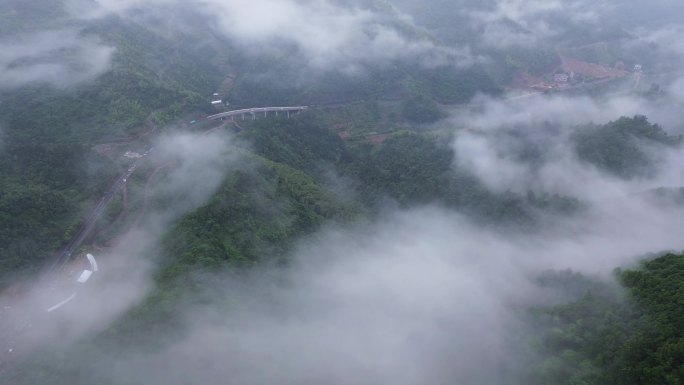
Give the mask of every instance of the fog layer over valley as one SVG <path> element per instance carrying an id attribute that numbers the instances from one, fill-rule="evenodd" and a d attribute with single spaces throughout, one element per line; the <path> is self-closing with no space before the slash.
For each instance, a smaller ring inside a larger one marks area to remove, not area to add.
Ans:
<path id="1" fill-rule="evenodd" d="M 173 168 L 150 192 L 150 199 L 170 200 L 174 203 L 163 208 L 149 207 L 147 215 L 133 229 L 112 241 L 109 248 L 101 250 L 99 268 L 95 273 L 98 279 L 85 285 L 64 283 L 54 267 L 49 272 L 26 283 L 29 290 L 7 290 L 0 300 L 4 304 L 6 316 L 0 320 L 3 332 L 0 338 L 4 346 L 10 346 L 13 354 L 24 356 L 38 347 L 53 345 L 63 347 L 95 332 L 101 332 L 111 323 L 143 299 L 149 291 L 152 266 L 158 262 L 158 243 L 169 225 L 200 205 L 214 192 L 230 168 L 238 164 L 240 158 L 233 149 L 233 154 L 226 154 L 232 147 L 228 137 L 221 134 L 198 136 L 187 134 L 171 133 L 159 138 L 155 145 L 157 149 L 151 160 L 155 168 Z M 69 302 L 70 311 L 46 311 L 75 293 L 73 301 Z M 72 263 L 63 269 L 76 275 L 80 274 L 80 264 Z M 200 180 L 205 189 L 195 189 Z"/>
<path id="2" fill-rule="evenodd" d="M 612 217 L 586 219 L 561 234 L 551 231 L 532 236 L 489 231 L 476 227 L 460 216 L 432 207 L 382 216 L 378 222 L 353 230 L 327 229 L 299 245 L 293 265 L 284 272 L 258 271 L 246 277 L 206 275 L 201 278 L 207 291 L 201 296 L 212 298 L 210 305 L 189 305 L 179 316 L 185 331 L 180 337 L 151 352 L 143 345 L 91 347 L 83 360 L 58 359 L 68 372 L 77 372 L 85 378 L 108 378 L 127 383 L 180 384 L 201 382 L 260 383 L 380 383 L 489 383 L 516 379 L 533 354 L 525 343 L 528 327 L 521 323 L 520 308 L 551 303 L 566 295 L 536 285 L 532 278 L 545 268 L 573 268 L 582 271 L 606 273 L 612 267 L 667 244 L 680 250 L 684 244 L 671 230 L 682 225 L 681 212 L 648 211 L 646 206 L 634 213 L 612 212 Z"/>
<path id="3" fill-rule="evenodd" d="M 14 88 L 35 82 L 46 83 L 62 87 L 89 80 L 103 73 L 108 67 L 112 49 L 100 45 L 92 39 L 79 37 L 75 31 L 61 31 L 57 30 L 38 33 L 19 38 L 15 37 L 10 41 L 1 42 L 2 57 L 0 57 L 0 82 L 3 87 Z M 64 58 L 65 51 L 70 58 Z"/>
<path id="4" fill-rule="evenodd" d="M 15 384 L 555 384 L 678 384 L 684 381 L 684 309 L 680 306 L 684 289 L 684 119 L 683 45 L 678 37 L 684 10 L 676 1 L 567 1 L 257 0 L 69 0 L 49 6 L 8 1 L 0 12 L 0 134 L 0 383 Z M 220 120 L 215 115 L 232 110 L 278 106 L 295 108 L 244 113 Z M 100 268 L 86 265 L 94 253 Z"/>
<path id="5" fill-rule="evenodd" d="M 195 272 L 191 280 L 200 286 L 173 311 L 176 332 L 164 332 L 150 349 L 145 329 L 127 331 L 126 343 L 117 343 L 118 337 L 101 337 L 98 342 L 75 345 L 72 358 L 49 355 L 40 359 L 60 367 L 57 377 L 86 383 L 95 379 L 115 382 L 164 384 L 207 383 L 354 383 L 489 383 L 507 380 L 525 383 L 524 369 L 538 354 L 525 342 L 533 332 L 524 321 L 525 308 L 559 303 L 576 295 L 572 290 L 541 286 L 537 280 L 545 271 L 571 269 L 611 281 L 610 272 L 615 266 L 630 266 L 648 253 L 684 249 L 684 241 L 675 229 L 684 227 L 682 205 L 648 193 L 655 188 L 684 186 L 680 147 L 660 149 L 656 172 L 645 177 L 623 178 L 578 159 L 571 141 L 578 121 L 548 121 L 536 105 L 525 113 L 532 125 L 521 131 L 515 119 L 508 123 L 484 120 L 491 109 L 503 108 L 497 100 L 490 106 L 466 118 L 475 129 L 459 131 L 452 144 L 457 155 L 452 169 L 468 169 L 491 190 L 541 194 L 562 194 L 578 199 L 584 207 L 577 213 L 542 215 L 536 228 L 484 225 L 441 205 L 398 210 L 385 208 L 377 218 L 355 223 L 325 225 L 323 229 L 298 241 L 290 252 L 288 267 L 258 266 L 245 275 L 232 272 Z M 164 139 L 157 150 L 158 157 L 174 156 L 178 148 L 188 155 L 159 191 L 190 208 L 204 201 L 214 189 L 209 185 L 200 197 L 188 196 L 188 187 L 222 180 L 225 167 L 226 142 L 214 136 L 195 138 L 181 136 Z M 82 335 L 117 308 L 112 297 L 128 305 L 143 298 L 144 290 L 133 283 L 144 284 L 147 270 L 124 255 L 140 255 L 145 251 L 128 249 L 111 262 L 124 263 L 108 289 L 94 287 L 91 300 L 69 309 L 66 325 Z M 520 156 L 526 144 L 542 150 L 540 157 L 531 160 Z M 25 381 L 43 381 L 43 371 L 25 373 Z M 567 107 L 593 101 L 564 99 Z M 47 327 L 41 343 L 56 339 Z M 97 310 L 105 297 L 107 313 Z M 86 314 L 97 314 L 97 322 L 88 318 Z M 60 344 L 47 350 L 66 348 Z"/>

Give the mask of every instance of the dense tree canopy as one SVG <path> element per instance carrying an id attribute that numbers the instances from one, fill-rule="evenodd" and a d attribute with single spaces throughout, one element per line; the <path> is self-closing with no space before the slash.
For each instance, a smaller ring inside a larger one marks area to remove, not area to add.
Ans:
<path id="1" fill-rule="evenodd" d="M 682 138 L 668 135 L 659 125 L 649 123 L 645 116 L 636 116 L 632 118 L 623 117 L 615 121 L 599 126 L 591 126 L 581 129 L 575 136 L 575 148 L 579 158 L 594 165 L 599 168 L 619 176 L 627 178 L 645 176 L 654 170 L 657 159 L 655 152 L 660 149 L 681 144 Z"/>
<path id="2" fill-rule="evenodd" d="M 538 309 L 533 312 L 535 320 L 546 334 L 535 345 L 546 359 L 537 366 L 530 382 L 536 384 L 631 384 L 635 385 L 680 384 L 684 381 L 684 333 L 682 316 L 684 296 L 684 255 L 669 254 L 644 262 L 637 269 L 617 270 L 616 277 L 626 290 L 626 296 L 607 284 L 595 282 L 590 284 L 584 283 L 585 291 L 577 300 L 550 308 Z"/>

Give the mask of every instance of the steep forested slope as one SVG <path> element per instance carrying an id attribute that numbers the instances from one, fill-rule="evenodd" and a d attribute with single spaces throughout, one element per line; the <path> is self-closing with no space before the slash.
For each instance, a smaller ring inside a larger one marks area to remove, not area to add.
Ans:
<path id="1" fill-rule="evenodd" d="M 624 296 L 613 287 L 604 283 L 584 284 L 585 291 L 578 300 L 550 308 L 534 310 L 535 321 L 544 333 L 536 345 L 545 360 L 535 370 L 529 382 L 536 384 L 632 384 L 636 385 L 679 384 L 684 380 L 684 334 L 682 313 L 684 309 L 684 255 L 668 254 L 645 262 L 637 268 L 625 270 L 616 270 L 616 277 L 627 292 Z"/>
<path id="2" fill-rule="evenodd" d="M 116 19 L 92 27 L 89 31 L 116 48 L 111 69 L 94 82 L 71 89 L 62 89 L 38 85 L 3 91 L 0 118 L 2 129 L 2 150 L 0 156 L 0 211 L 4 214 L 0 220 L 0 276 L 28 266 L 35 268 L 70 236 L 68 229 L 75 227 L 90 204 L 115 178 L 120 166 L 95 153 L 92 148 L 93 144 L 110 141 L 126 141 L 129 136 L 169 122 L 183 114 L 199 109 L 207 111 L 208 97 L 218 79 L 216 69 L 206 65 L 188 45 L 180 47 L 171 40 L 165 40 L 139 26 Z"/>
<path id="3" fill-rule="evenodd" d="M 623 117 L 615 121 L 599 126 L 591 126 L 580 130 L 575 136 L 575 148 L 578 156 L 583 160 L 590 163 L 603 170 L 624 178 L 643 177 L 655 171 L 658 158 L 658 152 L 668 147 L 679 145 L 682 141 L 681 136 L 671 136 L 658 125 L 649 123 L 645 116 L 637 116 L 632 118 Z"/>

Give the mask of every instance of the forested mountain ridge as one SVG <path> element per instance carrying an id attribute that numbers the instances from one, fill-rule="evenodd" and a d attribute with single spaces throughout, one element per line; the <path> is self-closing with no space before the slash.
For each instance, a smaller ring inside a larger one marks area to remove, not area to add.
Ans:
<path id="1" fill-rule="evenodd" d="M 576 134 L 576 151 L 581 159 L 594 164 L 598 167 L 622 177 L 632 177 L 648 175 L 656 168 L 654 164 L 657 160 L 657 156 L 650 153 L 643 147 L 653 144 L 663 146 L 676 146 L 682 144 L 682 136 L 670 136 L 659 125 L 649 123 L 645 116 L 638 116 L 631 118 L 622 117 L 616 121 L 598 127 L 587 127 Z"/>
<path id="2" fill-rule="evenodd" d="M 585 292 L 576 300 L 570 303 L 533 311 L 534 322 L 545 332 L 535 345 L 546 358 L 536 369 L 529 383 L 540 384 L 570 384 L 579 382 L 589 384 L 619 383 L 624 384 L 677 384 L 684 380 L 684 363 L 682 359 L 681 305 L 684 268 L 682 264 L 684 255 L 667 254 L 654 259 L 642 262 L 638 267 L 631 269 L 617 269 L 614 274 L 626 290 L 624 295 L 608 284 L 600 283 L 594 287 L 588 286 Z"/>
<path id="3" fill-rule="evenodd" d="M 91 84 L 68 90 L 32 86 L 13 91 L 6 91 L 0 109 L 3 130 L 2 173 L 0 180 L 4 185 L 0 206 L 5 207 L 4 213 L 21 212 L 20 216 L 9 215 L 1 227 L 3 245 L 0 270 L 5 272 L 44 260 L 62 244 L 69 235 L 67 230 L 77 225 L 92 199 L 103 192 L 122 166 L 94 152 L 92 146 L 101 143 L 123 141 L 198 109 L 209 112 L 207 95 L 218 80 L 217 71 L 193 59 L 195 52 L 181 51 L 137 26 L 114 20 L 97 27 L 98 31 L 117 46 L 111 70 Z"/>
<path id="4" fill-rule="evenodd" d="M 683 227 L 681 81 L 662 70 L 678 60 L 676 51 L 660 52 L 675 29 L 640 35 L 622 18 L 596 27 L 593 12 L 564 20 L 559 10 L 574 14 L 586 0 L 537 8 L 523 2 L 352 0 L 235 2 L 230 0 L 18 2 L 11 0 L 0 5 L 0 145 L 0 379 L 12 384 L 174 384 L 201 383 L 272 384 L 335 383 L 412 385 L 421 383 L 602 384 L 679 384 L 684 379 L 681 316 L 684 266 L 678 229 Z M 223 111 L 265 106 L 308 106 L 290 114 L 263 112 L 213 120 L 206 117 Z M 644 45 L 660 55 L 641 66 Z M 597 7 L 596 16 L 614 7 Z"/>
<path id="5" fill-rule="evenodd" d="M 25 213 L 19 218 L 12 216 L 6 218 L 3 255 L 0 259 L 4 272 L 34 264 L 30 261 L 44 260 L 61 245 L 71 233 L 65 230 L 75 228 L 92 198 L 102 192 L 114 178 L 121 165 L 93 152 L 91 145 L 112 143 L 126 143 L 189 114 L 200 116 L 212 113 L 210 97 L 222 80 L 220 71 L 209 58 L 226 53 L 216 51 L 216 47 L 226 43 L 220 40 L 192 45 L 205 36 L 181 35 L 164 36 L 138 23 L 111 17 L 96 23 L 86 21 L 80 35 L 97 37 L 101 43 L 114 49 L 110 68 L 94 81 L 66 89 L 31 85 L 15 90 L 5 90 L 0 110 L 0 122 L 3 128 L 3 163 L 4 203 L 7 214 L 16 209 Z M 291 64 L 238 55 L 231 55 L 232 66 L 242 69 L 228 95 L 223 95 L 237 107 L 326 102 L 329 94 L 346 101 L 399 96 L 418 92 L 430 101 L 434 98 L 444 102 L 464 102 L 478 91 L 499 92 L 484 73 L 460 70 L 408 68 L 379 72 L 352 82 L 334 73 L 323 74 L 316 81 L 283 88 L 282 81 L 297 75 L 284 68 L 275 82 L 269 77 L 277 72 L 274 66 Z M 34 3 L 18 19 L 41 21 L 37 8 L 47 10 Z M 394 91 L 404 77 L 408 83 L 417 83 L 416 91 Z M 38 210 L 29 216 L 27 207 L 38 207 L 42 204 L 50 206 L 50 210 Z M 36 225 L 43 233 L 38 237 L 33 236 Z M 62 10 L 55 7 L 54 11 L 66 18 Z M 38 153 L 45 154 L 40 160 L 34 157 Z M 38 191 L 51 190 L 49 195 Z M 33 224 L 20 225 L 23 220 Z"/>

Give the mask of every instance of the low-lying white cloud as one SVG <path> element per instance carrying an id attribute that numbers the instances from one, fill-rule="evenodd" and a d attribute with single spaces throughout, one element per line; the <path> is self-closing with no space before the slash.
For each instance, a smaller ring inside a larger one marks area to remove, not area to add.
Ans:
<path id="1" fill-rule="evenodd" d="M 99 263 L 99 269 L 86 284 L 76 284 L 75 280 L 85 266 L 77 261 L 73 261 L 61 270 L 51 272 L 26 284 L 21 290 L 2 292 L 0 300 L 0 362 L 15 355 L 22 356 L 36 348 L 67 345 L 107 328 L 112 322 L 145 298 L 148 292 L 157 256 L 148 254 L 158 249 L 158 244 L 170 225 L 189 212 L 197 208 L 214 194 L 223 180 L 242 160 L 240 153 L 225 133 L 214 132 L 206 135 L 182 133 L 170 133 L 156 140 L 151 153 L 142 163 L 161 170 L 150 190 L 144 217 L 110 246 L 95 253 Z M 71 302 L 48 314 L 47 309 L 74 293 L 76 297 Z M 129 213 L 134 217 L 140 213 Z"/>
<path id="2" fill-rule="evenodd" d="M 77 2 L 72 7 L 82 17 L 94 18 L 114 13 L 133 17 L 136 12 L 159 10 L 166 6 L 182 5 L 205 16 L 209 25 L 239 46 L 249 52 L 289 51 L 293 55 L 301 57 L 306 67 L 323 70 L 337 70 L 347 73 L 355 73 L 363 70 L 365 65 L 384 65 L 396 60 L 409 59 L 428 66 L 449 65 L 467 66 L 477 60 L 465 47 L 458 49 L 439 46 L 429 39 L 402 30 L 414 28 L 410 23 L 409 19 L 393 13 L 383 13 L 355 4 L 346 4 L 329 0 L 259 0 L 255 1 L 235 0 L 195 0 L 191 2 L 179 2 L 175 0 L 130 0 L 121 2 L 104 0 L 98 0 L 95 7 L 90 7 L 91 12 L 83 12 L 83 2 Z M 396 28 L 398 22 L 404 23 L 406 28 Z"/>
<path id="3" fill-rule="evenodd" d="M 529 351 L 525 341 L 516 340 L 521 328 L 519 313 L 528 306 L 545 302 L 548 294 L 533 284 L 531 277 L 549 268 L 572 268 L 583 272 L 607 274 L 616 265 L 628 263 L 638 256 L 656 249 L 684 247 L 683 239 L 670 230 L 684 224 L 682 212 L 634 205 L 625 212 L 621 206 L 609 207 L 561 228 L 547 229 L 535 234 L 502 232 L 477 226 L 462 216 L 440 208 L 423 208 L 383 215 L 374 223 L 352 229 L 329 228 L 300 243 L 291 266 L 278 273 L 259 271 L 243 280 L 235 276 L 206 276 L 207 289 L 217 303 L 190 306 L 181 315 L 186 328 L 182 338 L 155 352 L 145 353 L 132 345 L 116 356 L 90 365 L 90 371 L 125 382 L 158 384 L 209 383 L 294 384 L 326 382 L 331 384 L 502 383 L 517 383 L 511 371 Z"/>
<path id="4" fill-rule="evenodd" d="M 488 46 L 499 48 L 503 48 L 511 46 L 531 46 L 548 43 L 549 40 L 566 31 L 568 23 L 580 26 L 597 26 L 604 17 L 611 17 L 616 2 L 609 0 L 596 1 L 576 0 L 561 1 L 557 0 L 495 0 L 492 5 L 475 11 L 465 10 L 464 12 L 469 15 L 474 27 L 484 29 L 481 38 L 483 43 Z"/>
<path id="5" fill-rule="evenodd" d="M 66 87 L 94 79 L 109 69 L 110 61 L 114 48 L 103 46 L 95 37 L 82 35 L 77 30 L 61 29 L 44 31 L 9 37 L 4 37 L 0 42 L 0 88 L 10 89 L 32 84 L 47 84 L 58 87 Z"/>
<path id="6" fill-rule="evenodd" d="M 599 210 L 609 206 L 622 205 L 627 212 L 630 207 L 643 207 L 634 196 L 659 187 L 684 187 L 684 174 L 678 166 L 684 156 L 682 146 L 652 148 L 644 147 L 657 164 L 656 169 L 646 177 L 627 180 L 610 174 L 587 162 L 580 161 L 576 153 L 573 136 L 580 127 L 592 124 L 604 124 L 624 116 L 646 115 L 654 123 L 660 124 L 671 134 L 681 134 L 682 128 L 679 108 L 681 97 L 679 82 L 675 82 L 661 98 L 653 99 L 627 94 L 602 96 L 595 98 L 585 96 L 539 95 L 518 99 L 500 99 L 482 98 L 473 107 L 462 113 L 454 114 L 448 124 L 462 128 L 457 131 L 453 144 L 456 156 L 456 167 L 470 171 L 487 187 L 497 192 L 513 191 L 524 195 L 528 191 L 573 197 L 592 205 L 592 210 Z M 534 159 L 521 159 L 521 154 L 526 154 Z"/>
<path id="7" fill-rule="evenodd" d="M 684 228 L 684 208 L 672 204 L 651 202 L 642 193 L 657 187 L 684 187 L 684 152 L 680 149 L 663 150 L 657 172 L 648 178 L 623 181 L 575 158 L 570 137 L 577 125 L 605 122 L 642 113 L 676 133 L 681 126 L 680 106 L 684 89 L 680 80 L 665 88 L 667 98 L 656 100 L 625 94 L 602 98 L 541 95 L 512 100 L 480 98 L 474 107 L 450 118 L 447 124 L 460 128 L 454 139 L 457 166 L 468 170 L 493 191 L 525 193 L 530 191 L 575 197 L 588 205 L 588 210 L 565 217 L 544 218 L 538 230 L 525 232 L 487 228 L 443 207 L 427 207 L 382 214 L 371 222 L 348 228 L 329 227 L 298 243 L 289 266 L 280 270 L 255 270 L 245 280 L 233 275 L 207 274 L 205 282 L 213 303 L 188 305 L 177 317 L 186 329 L 171 341 L 153 348 L 131 345 L 113 355 L 103 353 L 79 370 L 122 383 L 173 384 L 197 383 L 302 384 L 437 384 L 458 383 L 481 384 L 513 382 L 507 370 L 525 353 L 525 344 L 514 340 L 521 310 L 544 301 L 546 294 L 529 280 L 543 270 L 571 268 L 582 272 L 608 274 L 615 266 L 628 265 L 642 255 L 660 250 L 684 250 L 684 240 L 676 229 Z M 171 222 L 206 202 L 238 159 L 226 136 L 175 134 L 160 138 L 151 155 L 154 166 L 167 168 L 153 195 L 170 203 L 171 208 L 150 214 L 142 228 L 129 234 L 102 264 L 103 278 L 73 306 L 46 322 L 33 343 L 49 343 L 67 334 L 72 341 L 101 329 L 140 300 L 148 290 L 150 261 L 141 256 Z M 196 2 L 200 10 L 217 14 L 212 20 L 218 30 L 246 45 L 294 45 L 313 67 L 354 71 L 360 64 L 438 52 L 430 41 L 410 39 L 380 22 L 381 17 L 366 9 L 340 6 L 329 1 L 229 1 L 208 0 Z M 536 16 L 568 10 L 566 2 L 506 0 L 499 2 L 491 20 L 510 19 L 548 37 L 554 33 L 544 21 L 537 22 Z M 126 13 L 137 7 L 171 4 L 165 0 L 146 2 L 100 2 L 99 14 Z M 515 136 L 521 136 L 543 154 L 535 165 L 518 158 Z"/>
<path id="8" fill-rule="evenodd" d="M 545 124 L 569 126 L 592 123 L 603 124 L 622 116 L 644 115 L 661 124 L 668 129 L 678 129 L 677 121 L 680 114 L 676 111 L 676 105 L 682 97 L 682 89 L 678 80 L 664 89 L 669 93 L 660 99 L 651 99 L 628 93 L 603 95 L 598 97 L 537 94 L 522 98 L 513 98 L 507 99 L 483 97 L 474 100 L 471 107 L 464 113 L 453 114 L 450 123 L 456 126 L 487 131 L 494 130 L 506 126 L 539 126 Z"/>
<path id="9" fill-rule="evenodd" d="M 424 208 L 383 215 L 375 223 L 351 229 L 330 228 L 301 243 L 286 279 L 257 278 L 243 286 L 218 285 L 210 291 L 235 293 L 239 306 L 228 309 L 193 307 L 186 314 L 186 323 L 192 332 L 160 354 L 135 358 L 137 367 L 157 367 L 164 362 L 182 362 L 180 372 L 188 371 L 200 382 L 277 383 L 294 384 L 318 382 L 367 384 L 378 383 L 414 384 L 419 383 L 498 383 L 504 379 L 516 383 L 507 370 L 526 354 L 526 342 L 514 340 L 520 329 L 520 309 L 544 302 L 546 294 L 529 279 L 548 269 L 572 269 L 586 273 L 607 275 L 616 266 L 629 265 L 642 255 L 659 250 L 683 250 L 684 242 L 675 230 L 684 225 L 683 207 L 654 205 L 634 192 L 636 187 L 587 169 L 572 170 L 579 167 L 572 158 L 553 163 L 538 179 L 554 184 L 552 173 L 565 174 L 567 184 L 559 186 L 592 202 L 590 211 L 558 221 L 538 232 L 526 233 L 495 230 L 473 224 L 467 218 L 440 208 Z M 154 378 L 162 383 L 183 383 L 172 374 Z M 679 171 L 673 183 L 684 183 L 684 175 Z M 678 170 L 675 159 L 663 169 Z"/>

